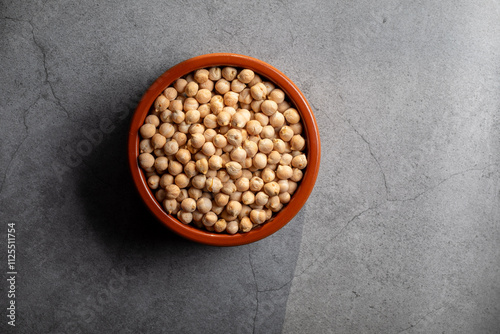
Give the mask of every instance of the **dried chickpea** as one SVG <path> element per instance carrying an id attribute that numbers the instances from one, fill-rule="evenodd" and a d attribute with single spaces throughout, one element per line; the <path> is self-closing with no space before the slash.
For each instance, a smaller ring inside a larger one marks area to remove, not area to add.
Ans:
<path id="1" fill-rule="evenodd" d="M 258 169 L 264 169 L 267 164 L 267 156 L 263 153 L 257 153 L 253 158 L 253 166 Z"/>
<path id="2" fill-rule="evenodd" d="M 178 162 L 185 164 L 191 160 L 191 153 L 186 149 L 180 149 L 176 152 L 175 156 Z"/>
<path id="3" fill-rule="evenodd" d="M 250 88 L 244 88 L 239 94 L 238 100 L 240 103 L 242 108 L 247 109 L 251 108 L 251 105 L 250 105 L 253 100 L 253 97 L 252 99 Z"/>
<path id="4" fill-rule="evenodd" d="M 254 78 L 255 77 L 255 73 L 252 70 L 248 69 L 244 69 L 238 74 L 237 78 L 242 82 L 246 84 L 251 82 Z"/>
<path id="5" fill-rule="evenodd" d="M 291 181 L 298 182 L 302 180 L 303 174 L 302 170 L 298 169 L 300 168 L 295 168 L 294 167 L 292 176 L 290 178 Z"/>
<path id="6" fill-rule="evenodd" d="M 174 110 L 171 115 L 172 121 L 178 124 L 184 121 L 185 119 L 185 113 L 181 110 Z"/>
<path id="7" fill-rule="evenodd" d="M 265 139 L 261 139 L 258 144 L 259 150 L 261 152 L 265 154 L 269 154 L 273 149 L 274 146 L 272 140 L 267 138 L 263 138 Z M 266 162 L 267 164 L 267 160 L 266 158 Z M 274 130 L 273 131 L 274 133 Z"/>
<path id="8" fill-rule="evenodd" d="M 263 206 L 266 205 L 269 199 L 269 195 L 262 191 L 260 191 L 255 195 L 255 199 L 254 204 L 259 206 Z"/>
<path id="9" fill-rule="evenodd" d="M 160 123 L 158 116 L 154 115 L 148 115 L 145 120 L 145 124 L 152 124 L 156 127 L 158 127 Z"/>
<path id="10" fill-rule="evenodd" d="M 218 170 L 223 167 L 222 163 L 222 159 L 221 157 L 216 155 L 213 155 L 209 158 L 208 163 L 208 167 L 212 170 Z"/>
<path id="11" fill-rule="evenodd" d="M 239 100 L 239 95 L 237 92 L 233 91 L 228 91 L 230 92 L 225 93 L 223 98 L 224 104 L 225 106 L 229 106 L 232 107 L 236 106 Z"/>
<path id="12" fill-rule="evenodd" d="M 177 79 L 173 86 L 177 91 L 179 93 L 184 93 L 184 90 L 188 82 L 185 79 L 181 78 L 179 79 Z"/>
<path id="13" fill-rule="evenodd" d="M 291 106 L 289 102 L 285 100 L 286 101 L 284 101 L 280 103 L 278 103 L 278 111 L 283 113 L 283 112 L 291 107 Z"/>
<path id="14" fill-rule="evenodd" d="M 243 204 L 248 205 L 253 204 L 255 201 L 255 195 L 253 192 L 249 191 L 244 191 L 242 195 L 242 200 Z"/>
<path id="15" fill-rule="evenodd" d="M 289 179 L 292 177 L 293 173 L 293 171 L 291 167 L 286 165 L 280 165 L 277 167 L 276 176 L 280 179 Z"/>
<path id="16" fill-rule="evenodd" d="M 225 107 L 217 116 L 217 123 L 221 126 L 226 126 L 230 124 L 231 120 L 231 114 L 225 111 L 224 112 Z"/>
<path id="17" fill-rule="evenodd" d="M 251 120 L 247 122 L 246 127 L 248 134 L 253 135 L 258 135 L 261 133 L 263 128 L 260 122 L 256 120 Z"/>
<path id="18" fill-rule="evenodd" d="M 143 153 L 138 156 L 139 165 L 143 168 L 148 168 L 153 166 L 155 162 L 155 158 L 149 153 Z"/>
<path id="19" fill-rule="evenodd" d="M 226 147 L 227 145 L 227 140 L 225 136 L 220 134 L 217 134 L 213 139 L 213 143 L 215 147 L 220 148 Z"/>
<path id="20" fill-rule="evenodd" d="M 209 71 L 205 69 L 200 69 L 194 72 L 194 80 L 199 83 L 203 83 L 209 79 Z"/>
<path id="21" fill-rule="evenodd" d="M 200 112 L 196 109 L 191 109 L 193 110 L 188 110 L 185 115 L 185 120 L 186 124 L 190 125 L 199 121 L 201 116 L 200 117 Z M 188 128 L 189 130 L 189 127 Z"/>
<path id="22" fill-rule="evenodd" d="M 180 207 L 180 204 L 174 199 L 168 199 L 168 198 L 163 201 L 163 206 L 168 214 L 173 214 L 177 213 Z"/>
<path id="23" fill-rule="evenodd" d="M 159 128 L 159 134 L 166 138 L 171 138 L 174 134 L 176 130 L 175 128 L 172 124 L 168 123 L 162 123 Z"/>
<path id="24" fill-rule="evenodd" d="M 255 176 L 250 179 L 249 188 L 251 191 L 256 192 L 260 191 L 263 187 L 264 185 L 264 181 L 259 177 Z"/>
<path id="25" fill-rule="evenodd" d="M 149 139 L 142 139 L 139 145 L 140 153 L 149 153 L 153 152 L 154 149 L 152 145 L 151 144 L 151 140 Z"/>
<path id="26" fill-rule="evenodd" d="M 190 178 L 191 178 L 198 174 L 198 172 L 196 168 L 196 164 L 195 162 L 191 160 L 184 166 L 184 173 Z"/>
<path id="27" fill-rule="evenodd" d="M 182 211 L 182 210 L 177 213 L 177 217 L 182 223 L 187 224 L 191 223 L 193 219 L 193 216 L 191 212 Z"/>
<path id="28" fill-rule="evenodd" d="M 219 79 L 215 84 L 215 89 L 218 93 L 223 95 L 229 91 L 230 91 L 230 84 L 227 80 L 223 79 Z"/>
<path id="29" fill-rule="evenodd" d="M 165 157 L 159 157 L 155 159 L 154 166 L 156 171 L 161 174 L 166 171 L 169 166 L 169 163 L 167 158 Z"/>
<path id="30" fill-rule="evenodd" d="M 283 193 L 288 191 L 289 187 L 289 181 L 285 179 L 280 179 L 282 180 L 278 180 L 278 184 L 280 187 L 280 193 Z"/>
<path id="31" fill-rule="evenodd" d="M 295 151 L 300 151 L 304 149 L 305 147 L 305 139 L 300 135 L 295 135 L 291 138 L 290 143 L 291 149 Z"/>
<path id="32" fill-rule="evenodd" d="M 165 156 L 165 154 L 163 150 L 161 149 L 155 149 L 153 152 L 155 156 L 159 157 L 161 156 Z"/>
<path id="33" fill-rule="evenodd" d="M 241 174 L 242 167 L 240 163 L 233 161 L 229 162 L 225 165 L 225 166 L 227 173 L 231 176 L 236 176 L 240 174 Z"/>
<path id="34" fill-rule="evenodd" d="M 203 174 L 198 174 L 192 178 L 192 186 L 198 189 L 202 189 L 205 188 L 206 182 L 206 176 Z"/>
<path id="35" fill-rule="evenodd" d="M 223 207 L 228 204 L 230 195 L 222 193 L 219 193 L 214 196 L 214 201 L 217 206 L 219 206 Z"/>
<path id="36" fill-rule="evenodd" d="M 185 198 L 181 203 L 181 207 L 183 211 L 190 212 L 190 213 L 195 211 L 197 206 L 196 203 L 196 201 L 192 198 Z"/>
<path id="37" fill-rule="evenodd" d="M 171 175 L 176 176 L 182 172 L 183 170 L 183 165 L 180 163 L 176 161 L 170 160 L 168 166 L 168 171 Z"/>
<path id="38" fill-rule="evenodd" d="M 281 210 L 282 204 L 278 195 L 277 195 L 275 196 L 270 197 L 268 202 L 266 205 L 270 210 L 274 212 L 279 211 L 280 208 Z"/>
<path id="39" fill-rule="evenodd" d="M 152 189 L 154 190 L 158 188 L 159 186 L 160 177 L 159 176 L 155 174 L 155 175 L 150 176 L 147 181 L 148 186 Z"/>
<path id="40" fill-rule="evenodd" d="M 209 73 L 208 76 L 210 80 L 215 81 L 219 80 L 221 77 L 221 69 L 218 67 L 213 67 L 209 69 Z"/>
<path id="41" fill-rule="evenodd" d="M 156 127 L 155 125 L 150 123 L 145 123 L 147 124 L 143 124 L 140 128 L 140 134 L 144 139 L 148 139 L 152 137 L 156 132 Z"/>
<path id="42" fill-rule="evenodd" d="M 246 159 L 247 155 L 246 151 L 240 146 L 235 148 L 230 152 L 230 159 L 241 164 L 244 163 L 245 159 Z"/>
<path id="43" fill-rule="evenodd" d="M 266 183 L 264 186 L 264 189 L 265 193 L 271 197 L 273 196 L 277 196 L 280 192 L 280 188 L 278 183 L 273 181 L 273 182 Z"/>
<path id="44" fill-rule="evenodd" d="M 266 88 L 266 90 L 268 94 L 274 90 L 275 89 L 275 85 L 272 82 L 268 81 L 263 81 L 263 83 Z"/>
<path id="45" fill-rule="evenodd" d="M 242 91 L 246 88 L 246 84 L 242 82 L 238 79 L 233 79 L 231 83 L 231 91 L 236 92 L 238 93 Z"/>
<path id="46" fill-rule="evenodd" d="M 155 111 L 160 112 L 165 111 L 169 105 L 170 101 L 163 95 L 159 95 L 155 101 L 154 105 Z"/>
<path id="47" fill-rule="evenodd" d="M 197 82 L 191 81 L 193 82 L 190 82 L 186 85 L 184 93 L 189 97 L 194 97 L 197 93 L 199 89 L 199 86 Z"/>
<path id="48" fill-rule="evenodd" d="M 237 74 L 237 72 L 236 68 L 232 67 L 224 67 L 221 73 L 223 78 L 229 81 L 230 81 L 234 80 Z"/>
<path id="49" fill-rule="evenodd" d="M 289 183 L 289 187 L 288 192 L 290 195 L 294 195 L 293 194 L 297 188 L 298 186 L 299 185 L 295 182 L 291 181 L 287 182 Z"/>
<path id="50" fill-rule="evenodd" d="M 280 162 L 281 165 L 291 165 L 291 164 L 293 157 L 288 153 L 283 153 Z"/>
<path id="51" fill-rule="evenodd" d="M 253 223 L 257 224 L 261 224 L 265 222 L 267 217 L 266 214 L 267 213 L 263 210 L 252 210 L 250 213 L 250 218 Z"/>
<path id="52" fill-rule="evenodd" d="M 165 187 L 169 185 L 174 183 L 174 178 L 172 175 L 168 174 L 163 174 L 160 179 L 160 187 L 163 188 L 167 188 Z"/>
<path id="53" fill-rule="evenodd" d="M 277 112 L 270 116 L 269 119 L 269 124 L 275 128 L 281 128 L 285 123 L 285 118 L 282 113 L 278 112 Z M 297 124 L 299 124 L 298 122 Z"/>
<path id="54" fill-rule="evenodd" d="M 303 154 L 301 154 L 294 157 L 293 158 L 291 163 L 293 167 L 299 168 L 300 169 L 304 169 L 307 165 L 307 159 L 305 155 Z"/>
<path id="55" fill-rule="evenodd" d="M 277 151 L 273 151 L 268 155 L 267 160 L 268 165 L 274 165 L 278 164 L 281 159 L 281 154 Z"/>
<path id="56" fill-rule="evenodd" d="M 236 147 L 241 146 L 242 140 L 242 133 L 240 130 L 236 129 L 230 129 L 226 134 L 227 142 L 231 145 L 235 146 Z"/>
<path id="57" fill-rule="evenodd" d="M 168 109 L 160 113 L 160 118 L 162 122 L 166 122 L 170 123 L 172 121 L 171 119 L 172 111 L 169 109 Z"/>
<path id="58" fill-rule="evenodd" d="M 218 233 L 222 232 L 226 229 L 227 225 L 226 220 L 224 219 L 220 219 L 215 223 L 214 228 L 215 232 L 219 232 Z"/>
<path id="59" fill-rule="evenodd" d="M 235 181 L 236 190 L 242 192 L 247 191 L 249 188 L 249 179 L 243 176 L 238 179 Z"/>
<path id="60" fill-rule="evenodd" d="M 278 195 L 279 198 L 281 203 L 286 204 L 290 202 L 291 196 L 288 192 L 283 192 Z"/>
<path id="61" fill-rule="evenodd" d="M 194 225 L 198 228 L 203 228 L 203 223 L 202 225 L 201 221 L 203 217 L 205 215 L 197 210 L 196 210 L 192 213 L 193 217 L 193 221 L 197 224 Z"/>
<path id="62" fill-rule="evenodd" d="M 268 116 L 271 116 L 277 112 L 278 106 L 276 102 L 271 100 L 265 100 L 261 105 L 260 107 L 262 112 L 263 113 Z"/>
<path id="63" fill-rule="evenodd" d="M 253 99 L 258 100 L 263 100 L 266 98 L 267 90 L 266 86 L 262 83 L 258 83 L 251 87 L 251 94 Z"/>
<path id="64" fill-rule="evenodd" d="M 175 184 L 170 184 L 165 188 L 166 196 L 167 199 L 176 199 L 180 194 L 180 188 Z"/>
<path id="65" fill-rule="evenodd" d="M 242 113 L 240 112 L 236 112 L 232 117 L 231 122 L 231 126 L 238 129 L 241 129 L 245 127 L 247 122 L 248 121 L 246 116 Z"/>
<path id="66" fill-rule="evenodd" d="M 233 200 L 227 204 L 226 211 L 232 216 L 239 216 L 237 215 L 241 212 L 242 206 L 242 205 L 240 202 Z"/>
<path id="67" fill-rule="evenodd" d="M 202 219 L 202 223 L 206 226 L 213 226 L 216 222 L 218 218 L 216 213 L 209 211 L 204 215 Z"/>
<path id="68" fill-rule="evenodd" d="M 182 189 L 188 187 L 190 182 L 190 178 L 188 178 L 186 174 L 183 173 L 177 174 L 174 179 L 174 183 L 180 188 Z"/>
<path id="69" fill-rule="evenodd" d="M 195 164 L 196 166 L 196 168 L 199 173 L 206 174 L 209 168 L 207 159 L 203 158 L 204 159 L 197 160 Z"/>
<path id="70" fill-rule="evenodd" d="M 195 98 L 189 97 L 184 101 L 184 105 L 183 107 L 185 111 L 194 110 L 195 110 L 199 107 L 199 103 L 198 102 Z"/>
<path id="71" fill-rule="evenodd" d="M 212 208 L 212 202 L 210 199 L 201 197 L 201 198 L 198 199 L 196 205 L 197 209 L 199 212 L 204 214 L 209 212 Z"/>
<path id="72" fill-rule="evenodd" d="M 293 130 L 288 126 L 284 126 L 280 129 L 279 134 L 280 138 L 284 141 L 287 142 L 291 140 L 294 134 Z"/>
<path id="73" fill-rule="evenodd" d="M 240 221 L 239 225 L 239 229 L 241 232 L 246 233 L 250 231 L 253 227 L 252 221 L 251 221 L 249 217 L 243 217 Z"/>
<path id="74" fill-rule="evenodd" d="M 238 221 L 235 220 L 227 222 L 226 231 L 229 234 L 236 234 L 238 232 L 239 228 Z"/>
<path id="75" fill-rule="evenodd" d="M 219 193 L 222 188 L 222 183 L 220 179 L 216 177 L 208 177 L 206 181 L 206 187 L 207 191 L 209 191 L 213 193 Z"/>
<path id="76" fill-rule="evenodd" d="M 277 104 L 282 103 L 285 99 L 285 94 L 281 89 L 275 88 L 277 89 L 273 89 L 269 95 L 269 100 L 271 100 L 277 103 Z"/>
<path id="77" fill-rule="evenodd" d="M 216 117 L 218 114 L 218 113 L 222 111 L 224 107 L 224 98 L 220 95 L 215 95 L 211 98 L 210 103 L 210 109 Z"/>
<path id="78" fill-rule="evenodd" d="M 242 147 L 246 151 L 247 155 L 247 157 L 253 158 L 257 153 L 258 151 L 258 147 L 257 143 L 254 142 L 249 140 L 245 140 Z"/>
<path id="79" fill-rule="evenodd" d="M 178 97 L 178 99 L 171 101 L 169 106 L 169 110 L 172 112 L 176 110 L 182 110 L 183 106 L 183 101 L 179 99 L 181 97 Z"/>
<path id="80" fill-rule="evenodd" d="M 261 177 L 264 182 L 266 183 L 270 182 L 274 180 L 276 176 L 274 171 L 267 167 L 265 168 L 264 168 L 262 172 L 260 177 Z"/>

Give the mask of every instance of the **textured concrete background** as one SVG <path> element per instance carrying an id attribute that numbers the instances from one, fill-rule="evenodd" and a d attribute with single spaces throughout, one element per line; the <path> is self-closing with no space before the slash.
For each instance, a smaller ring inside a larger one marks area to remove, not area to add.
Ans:
<path id="1" fill-rule="evenodd" d="M 1 1 L 0 5 L 0 159 L 0 236 L 5 242 L 8 222 L 17 223 L 17 327 L 9 328 L 3 314 L 0 332 L 27 333 L 500 333 L 500 1 L 363 1 L 198 1 L 194 2 L 132 1 Z M 279 68 L 301 88 L 313 106 L 320 127 L 323 149 L 322 164 L 316 188 L 300 214 L 276 235 L 251 245 L 222 249 L 194 244 L 177 237 L 158 224 L 140 203 L 127 174 L 125 144 L 130 117 L 144 90 L 166 69 L 187 58 L 210 52 L 234 52 L 257 57 Z M 5 278 L 0 286 L 1 307 L 6 313 L 8 287 Z M 2 277 L 6 277 L 6 246 L 0 253 Z"/>

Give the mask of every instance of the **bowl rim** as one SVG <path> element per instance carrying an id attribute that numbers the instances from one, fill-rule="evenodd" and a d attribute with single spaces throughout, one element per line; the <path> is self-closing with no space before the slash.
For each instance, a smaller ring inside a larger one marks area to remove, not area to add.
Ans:
<path id="1" fill-rule="evenodd" d="M 208 245 L 217 246 L 237 246 L 255 242 L 273 234 L 286 225 L 299 212 L 306 202 L 313 189 L 319 170 L 321 150 L 319 130 L 312 109 L 304 96 L 297 86 L 286 76 L 280 71 L 268 63 L 249 56 L 232 53 L 212 53 L 193 57 L 175 65 L 160 75 L 146 91 L 135 109 L 130 125 L 128 137 L 128 156 L 129 166 L 135 186 L 143 201 L 156 218 L 174 232 L 189 240 Z M 184 224 L 171 215 L 167 214 L 150 189 L 145 176 L 138 164 L 139 146 L 140 139 L 139 129 L 158 95 L 177 79 L 200 68 L 208 68 L 213 66 L 231 66 L 239 68 L 248 68 L 272 82 L 278 87 L 283 90 L 300 114 L 304 132 L 306 136 L 308 165 L 301 181 L 290 201 L 278 214 L 264 224 L 246 233 L 237 233 L 233 235 L 215 233 L 199 229 L 193 226 Z"/>

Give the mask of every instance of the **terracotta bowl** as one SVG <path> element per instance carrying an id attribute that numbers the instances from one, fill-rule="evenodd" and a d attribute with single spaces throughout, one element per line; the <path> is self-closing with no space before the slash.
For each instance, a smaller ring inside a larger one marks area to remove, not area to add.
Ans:
<path id="1" fill-rule="evenodd" d="M 229 53 L 217 53 L 198 56 L 187 60 L 174 66 L 161 75 L 149 88 L 139 103 L 133 116 L 129 132 L 128 145 L 128 153 L 129 163 L 133 179 L 140 195 L 149 209 L 162 223 L 181 236 L 196 242 L 216 246 L 233 246 L 251 243 L 264 238 L 276 232 L 290 221 L 300 210 L 308 198 L 314 186 L 318 173 L 320 161 L 320 137 L 316 121 L 310 106 L 301 92 L 294 83 L 281 72 L 272 66 L 260 60 L 247 56 Z M 308 165 L 304 171 L 303 178 L 289 203 L 277 214 L 270 220 L 247 233 L 238 233 L 234 235 L 214 233 L 181 223 L 173 216 L 166 213 L 148 186 L 146 178 L 138 163 L 140 137 L 138 132 L 157 96 L 177 79 L 195 70 L 213 66 L 230 66 L 250 69 L 271 81 L 284 91 L 301 115 L 306 138 Z"/>

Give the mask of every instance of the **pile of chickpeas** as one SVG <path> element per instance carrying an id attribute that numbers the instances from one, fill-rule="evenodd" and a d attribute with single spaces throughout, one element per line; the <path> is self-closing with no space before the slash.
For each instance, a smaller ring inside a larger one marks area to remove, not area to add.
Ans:
<path id="1" fill-rule="evenodd" d="M 303 176 L 303 170 L 307 167 L 306 145 L 300 116 L 283 91 L 251 70 L 231 67 L 214 67 L 207 69 L 199 69 L 177 80 L 157 97 L 150 113 L 139 130 L 141 138 L 139 150 L 138 163 L 145 173 L 148 185 L 167 213 L 175 216 L 183 223 L 213 232 L 233 234 L 240 232 L 246 233 L 269 220 L 289 202 Z"/>

